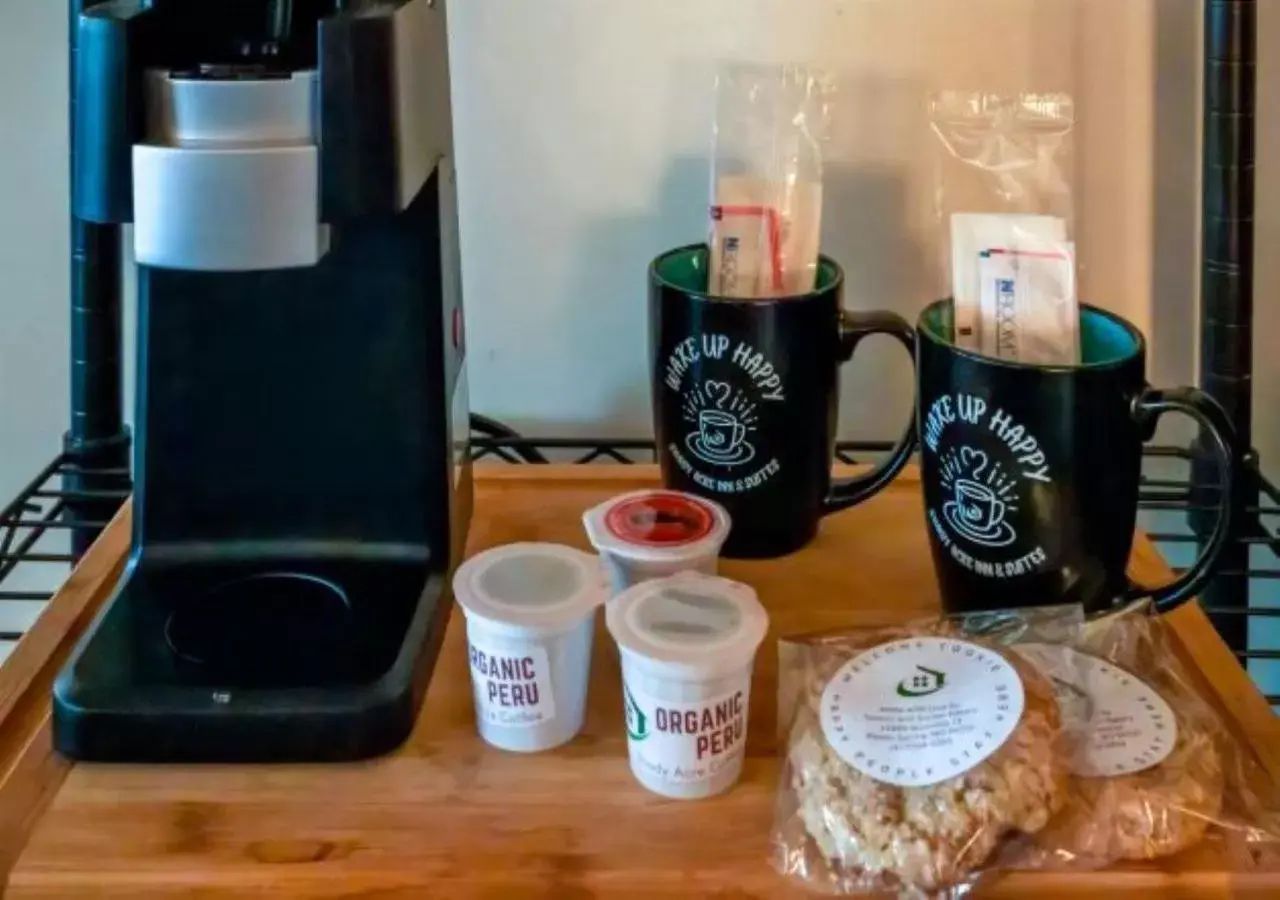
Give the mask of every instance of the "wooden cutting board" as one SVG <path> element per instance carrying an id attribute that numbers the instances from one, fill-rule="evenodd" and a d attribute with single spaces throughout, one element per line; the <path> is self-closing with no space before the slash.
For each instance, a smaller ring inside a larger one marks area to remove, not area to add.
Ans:
<path id="1" fill-rule="evenodd" d="M 0 675 L 0 772 L 0 859 L 12 863 L 6 898 L 118 897 L 133 900 L 186 897 L 459 898 L 716 896 L 726 898 L 806 896 L 773 872 L 765 861 L 777 772 L 774 706 L 777 666 L 773 640 L 780 634 L 934 611 L 937 603 L 916 473 L 908 472 L 879 497 L 827 520 L 813 545 L 780 561 L 724 562 L 723 573 L 754 585 L 771 616 L 771 630 L 756 665 L 749 718 L 748 756 L 742 782 L 724 797 L 698 802 L 665 801 L 634 783 L 627 762 L 616 650 L 602 626 L 598 632 L 585 732 L 563 749 L 527 757 L 490 749 L 475 734 L 462 617 L 455 611 L 417 729 L 403 750 L 382 759 L 343 765 L 211 766 L 67 765 L 48 746 L 48 682 L 69 642 L 109 592 L 127 548 L 127 513 L 107 531 L 35 629 Z M 653 467 L 528 466 L 479 467 L 470 553 L 511 541 L 554 541 L 585 547 L 581 511 L 618 492 L 657 483 Z M 1239 847 L 1190 851 L 1163 864 L 1060 876 L 1033 873 L 1005 876 L 989 890 L 997 896 L 1120 894 L 1127 896 L 1280 896 L 1280 875 Z M 1252 745 L 1272 778 L 1280 777 L 1280 723 L 1198 608 L 1189 605 L 1169 616 L 1186 659 L 1198 669 L 1232 727 Z M 1157 582 L 1170 574 L 1148 542 L 1139 540 L 1131 568 L 1139 581 Z"/>

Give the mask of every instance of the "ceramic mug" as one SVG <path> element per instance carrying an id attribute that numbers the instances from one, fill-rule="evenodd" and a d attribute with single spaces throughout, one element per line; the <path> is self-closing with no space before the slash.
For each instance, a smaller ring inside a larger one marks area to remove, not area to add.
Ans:
<path id="1" fill-rule="evenodd" d="M 1092 615 L 1149 595 L 1163 611 L 1195 595 L 1212 576 L 1234 511 L 1231 486 L 1236 476 L 1237 440 L 1228 416 L 1211 397 L 1193 388 L 1153 389 L 1145 379 L 1146 343 L 1138 329 L 1120 316 L 1084 305 L 1080 315 L 1082 363 L 1046 367 L 994 358 L 954 346 L 951 300 L 926 307 L 917 324 L 917 414 L 927 529 L 944 605 L 949 611 L 972 611 L 1079 602 Z M 1199 421 L 1220 461 L 1222 508 L 1214 531 L 1194 565 L 1168 585 L 1149 590 L 1131 585 L 1126 574 L 1136 524 L 1143 443 L 1153 436 L 1157 419 L 1170 410 L 1184 413 Z"/>
<path id="2" fill-rule="evenodd" d="M 915 342 L 910 324 L 892 312 L 856 312 L 842 309 L 843 271 L 828 257 L 820 257 L 814 290 L 802 295 L 763 299 L 729 299 L 707 295 L 707 248 L 701 244 L 672 250 L 653 261 L 649 275 L 652 400 L 659 458 L 665 487 L 714 499 L 728 510 L 734 524 L 721 555 L 733 557 L 774 557 L 796 550 L 815 536 L 821 517 L 866 500 L 890 483 L 908 461 L 916 443 L 912 424 L 877 468 L 855 478 L 832 482 L 839 393 L 839 366 L 850 359 L 860 340 L 872 334 L 889 334 L 910 350 Z"/>

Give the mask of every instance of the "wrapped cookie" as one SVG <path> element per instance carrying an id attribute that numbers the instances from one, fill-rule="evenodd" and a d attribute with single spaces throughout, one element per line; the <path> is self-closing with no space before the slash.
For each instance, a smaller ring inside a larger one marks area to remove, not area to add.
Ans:
<path id="1" fill-rule="evenodd" d="M 1072 747 L 1069 800 L 1062 812 L 1038 835 L 1028 852 L 1026 864 L 1095 867 L 1115 862 L 1159 859 L 1184 851 L 1207 839 L 1233 837 L 1248 843 L 1276 845 L 1276 791 L 1249 749 L 1238 741 L 1182 663 L 1165 623 L 1143 606 L 1089 624 L 1080 650 L 1031 642 L 1017 648 L 1054 682 Z"/>
<path id="2" fill-rule="evenodd" d="M 1009 648 L 1014 642 L 1074 643 L 1082 626 L 1078 607 L 1060 607 L 914 622 L 903 626 L 815 635 L 780 641 L 779 720 L 785 751 L 773 837 L 774 865 L 782 872 L 826 892 L 894 891 L 907 896 L 958 895 L 1000 860 L 1005 844 L 1041 830 L 1065 807 L 1071 746 L 1065 742 L 1054 686 L 1035 664 Z"/>

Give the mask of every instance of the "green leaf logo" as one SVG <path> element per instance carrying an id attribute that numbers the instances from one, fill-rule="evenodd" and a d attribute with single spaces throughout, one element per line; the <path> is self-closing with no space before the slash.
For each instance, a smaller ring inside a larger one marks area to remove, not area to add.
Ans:
<path id="1" fill-rule="evenodd" d="M 624 681 L 623 687 L 624 693 L 624 710 L 626 726 L 629 737 L 635 741 L 641 741 L 647 739 L 650 734 L 648 718 L 641 709 Z"/>
<path id="2" fill-rule="evenodd" d="M 938 692 L 945 686 L 946 680 L 945 673 L 917 665 L 918 673 L 900 682 L 897 686 L 896 691 L 900 696 L 910 698 L 927 696 Z"/>

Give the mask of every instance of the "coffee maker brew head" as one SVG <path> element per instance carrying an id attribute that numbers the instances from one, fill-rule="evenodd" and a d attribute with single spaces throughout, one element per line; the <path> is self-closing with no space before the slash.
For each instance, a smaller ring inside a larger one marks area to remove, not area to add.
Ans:
<path id="1" fill-rule="evenodd" d="M 350 64 L 352 48 L 343 31 L 359 29 L 354 18 L 338 14 L 343 7 L 358 8 L 362 19 L 369 17 L 374 5 L 315 0 L 235 0 L 231 2 L 161 0 L 154 6 L 174 40 L 156 48 L 154 63 L 144 71 L 143 139 L 132 147 L 133 213 L 136 259 L 142 265 L 201 271 L 253 271 L 315 265 L 328 250 L 330 234 L 325 219 L 344 214 L 342 197 L 332 197 L 322 211 L 322 184 L 327 181 L 343 194 L 341 182 L 356 164 L 390 166 L 399 200 L 406 202 L 415 194 L 442 151 L 441 137 L 421 105 L 434 100 L 430 56 L 417 46 L 432 37 L 434 0 L 400 4 L 389 28 L 395 39 L 374 51 L 388 53 L 382 62 L 333 73 L 329 69 Z M 359 159 L 373 135 L 375 145 L 391 137 L 395 159 Z M 361 105 L 377 106 L 380 88 L 393 107 L 382 121 Z M 392 84 L 362 81 L 375 72 L 392 75 Z M 321 69 L 329 76 L 322 90 Z"/>
<path id="2" fill-rule="evenodd" d="M 282 70 L 204 65 L 184 72 L 154 67 L 146 72 L 146 140 L 133 147 L 134 246 L 138 264 L 201 271 L 255 271 L 315 265 L 328 249 L 329 229 L 320 222 L 317 70 Z"/>
<path id="3" fill-rule="evenodd" d="M 72 205 L 76 218 L 93 223 L 134 223 L 136 260 L 143 265 L 195 271 L 250 271 L 313 265 L 327 252 L 333 225 L 348 219 L 398 212 L 410 203 L 452 148 L 444 0 L 112 0 L 87 5 L 73 28 Z"/>

